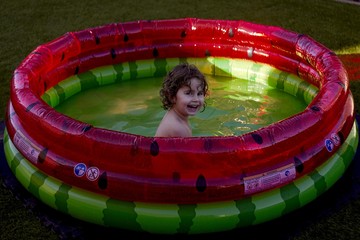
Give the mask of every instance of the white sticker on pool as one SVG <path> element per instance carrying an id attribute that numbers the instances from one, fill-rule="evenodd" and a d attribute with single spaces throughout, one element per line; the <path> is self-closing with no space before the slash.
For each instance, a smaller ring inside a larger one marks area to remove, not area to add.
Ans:
<path id="1" fill-rule="evenodd" d="M 34 163 L 37 163 L 39 155 L 40 155 L 40 149 L 37 148 L 19 131 L 15 133 L 14 138 L 14 142 L 20 152 L 22 152 L 27 158 L 28 159 Z"/>
<path id="2" fill-rule="evenodd" d="M 284 183 L 292 181 L 296 177 L 296 173 L 295 164 L 290 164 L 283 167 L 267 172 L 247 177 L 244 178 L 244 190 L 245 194 L 250 194 L 258 192 L 278 186 Z"/>

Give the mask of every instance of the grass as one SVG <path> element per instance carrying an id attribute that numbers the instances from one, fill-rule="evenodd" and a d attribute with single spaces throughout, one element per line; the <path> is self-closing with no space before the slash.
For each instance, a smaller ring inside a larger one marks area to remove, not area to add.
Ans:
<path id="1" fill-rule="evenodd" d="M 290 30 L 308 35 L 329 48 L 337 54 L 347 54 L 360 53 L 360 6 L 328 0 L 269 0 L 265 1 L 255 0 L 249 1 L 227 0 L 160 0 L 156 1 L 140 0 L 105 0 L 101 1 L 93 0 L 82 1 L 60 0 L 40 0 L 34 1 L 16 0 L 6 1 L 0 3 L 1 10 L 0 19 L 1 30 L 0 35 L 0 120 L 4 119 L 6 106 L 9 96 L 10 81 L 14 70 L 29 53 L 39 45 L 56 38 L 70 31 L 76 31 L 115 22 L 121 22 L 151 19 L 163 19 L 188 17 L 222 19 L 239 19 L 262 24 L 280 26 Z M 57 235 L 41 224 L 34 214 L 30 212 L 23 206 L 22 202 L 16 199 L 8 189 L 0 185 L 0 239 L 58 239 Z M 302 230 L 300 234 L 295 239 L 352 239 L 359 238 L 359 199 L 356 199 L 329 217 L 320 220 L 313 225 Z M 353 81 L 350 86 L 354 96 L 356 110 L 360 109 L 360 81 Z"/>

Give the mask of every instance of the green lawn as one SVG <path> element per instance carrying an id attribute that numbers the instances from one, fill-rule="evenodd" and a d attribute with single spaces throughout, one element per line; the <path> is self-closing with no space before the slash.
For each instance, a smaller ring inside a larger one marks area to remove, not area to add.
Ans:
<path id="1" fill-rule="evenodd" d="M 329 48 L 338 54 L 347 54 L 360 53 L 360 6 L 341 2 L 326 0 L 269 0 L 265 1 L 255 0 L 250 1 L 228 0 L 159 0 L 155 1 L 135 0 L 105 0 L 101 1 L 93 0 L 35 0 L 31 1 L 19 0 L 2 0 L 0 4 L 0 111 L 0 121 L 4 119 L 6 106 L 9 96 L 10 81 L 14 70 L 29 53 L 39 45 L 56 38 L 70 31 L 76 31 L 115 22 L 122 22 L 139 20 L 180 18 L 189 17 L 219 19 L 244 20 L 262 24 L 280 26 L 290 30 L 308 35 Z M 58 239 L 57 234 L 51 231 L 23 206 L 22 202 L 16 199 L 12 192 L 0 185 L 0 239 Z M 360 205 L 360 199 L 355 198 L 347 204 L 325 218 L 320 219 L 302 229 L 297 236 L 288 236 L 292 239 L 360 239 Z M 354 96 L 356 110 L 360 109 L 360 81 L 353 81 L 350 86 Z M 282 231 L 280 226 L 276 231 Z"/>

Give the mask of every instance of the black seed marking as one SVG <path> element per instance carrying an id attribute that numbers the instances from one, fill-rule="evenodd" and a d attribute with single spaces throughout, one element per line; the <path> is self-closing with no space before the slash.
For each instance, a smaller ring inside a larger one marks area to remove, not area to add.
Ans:
<path id="1" fill-rule="evenodd" d="M 205 177 L 201 174 L 198 177 L 197 181 L 196 182 L 196 188 L 198 192 L 203 192 L 205 191 L 207 186 Z"/>
<path id="2" fill-rule="evenodd" d="M 116 52 L 112 47 L 111 51 L 111 55 L 112 59 L 115 59 L 116 57 Z"/>
<path id="3" fill-rule="evenodd" d="M 100 189 L 106 189 L 108 184 L 107 175 L 107 173 L 105 172 L 101 174 L 98 181 L 98 185 Z"/>
<path id="4" fill-rule="evenodd" d="M 345 88 L 345 84 L 341 82 L 337 82 L 344 90 Z"/>
<path id="5" fill-rule="evenodd" d="M 210 150 L 211 152 L 212 146 L 212 141 L 209 139 L 205 139 L 204 143 L 204 147 L 205 151 L 209 152 Z"/>
<path id="6" fill-rule="evenodd" d="M 180 182 L 181 176 L 179 172 L 173 172 L 172 179 L 173 177 L 173 182 L 178 183 Z"/>
<path id="7" fill-rule="evenodd" d="M 42 150 L 39 155 L 37 160 L 39 161 L 37 162 L 43 163 L 45 161 L 48 150 L 47 148 L 46 148 Z"/>
<path id="8" fill-rule="evenodd" d="M 159 53 L 156 47 L 155 49 L 154 47 L 153 51 L 152 55 L 153 53 L 153 57 L 158 57 L 159 55 Z"/>
<path id="9" fill-rule="evenodd" d="M 86 125 L 88 126 L 84 126 L 82 129 L 82 131 L 83 133 L 88 131 L 93 127 L 90 125 Z"/>
<path id="10" fill-rule="evenodd" d="M 97 36 L 95 36 L 95 39 L 96 45 L 100 44 L 100 38 Z"/>
<path id="11" fill-rule="evenodd" d="M 340 139 L 340 144 L 342 144 L 346 141 L 345 140 L 344 136 L 342 132 L 338 132 L 338 135 Z"/>
<path id="12" fill-rule="evenodd" d="M 153 141 L 150 146 L 150 152 L 152 156 L 157 156 L 159 152 L 159 146 L 157 142 L 158 141 Z"/>
<path id="13" fill-rule="evenodd" d="M 304 166 L 301 160 L 296 157 L 294 157 L 294 160 L 296 172 L 300 173 L 304 170 Z"/>
<path id="14" fill-rule="evenodd" d="M 259 134 L 253 133 L 251 135 L 256 143 L 261 144 L 263 143 L 263 139 L 262 138 Z"/>
<path id="15" fill-rule="evenodd" d="M 181 33 L 181 38 L 185 38 L 187 34 L 185 30 L 184 29 Z"/>
<path id="16" fill-rule="evenodd" d="M 67 130 L 70 125 L 70 121 L 66 120 L 64 120 L 62 126 L 62 130 L 67 131 Z"/>
<path id="17" fill-rule="evenodd" d="M 35 105 L 39 104 L 39 102 L 35 102 L 31 104 L 26 108 L 26 112 L 32 111 L 31 110 Z"/>
<path id="18" fill-rule="evenodd" d="M 311 109 L 316 112 L 320 111 L 320 108 L 316 106 L 312 106 Z"/>
<path id="19" fill-rule="evenodd" d="M 17 112 L 13 111 L 9 113 L 9 118 L 11 118 L 17 114 L 15 113 Z"/>

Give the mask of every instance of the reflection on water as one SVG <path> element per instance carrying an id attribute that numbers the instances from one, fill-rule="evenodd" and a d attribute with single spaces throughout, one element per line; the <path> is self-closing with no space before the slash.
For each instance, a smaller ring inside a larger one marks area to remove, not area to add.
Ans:
<path id="1" fill-rule="evenodd" d="M 287 93 L 247 80 L 231 78 L 207 76 L 210 94 L 206 100 L 207 104 L 205 111 L 198 114 L 190 119 L 194 136 L 221 136 L 240 135 L 268 125 L 291 116 L 302 111 L 306 108 L 306 103 Z M 162 108 L 159 95 L 162 78 L 148 78 L 123 82 L 81 92 L 70 98 L 56 107 L 58 111 L 71 117 L 98 127 L 119 131 L 147 136 L 153 136 L 165 112 Z"/>

